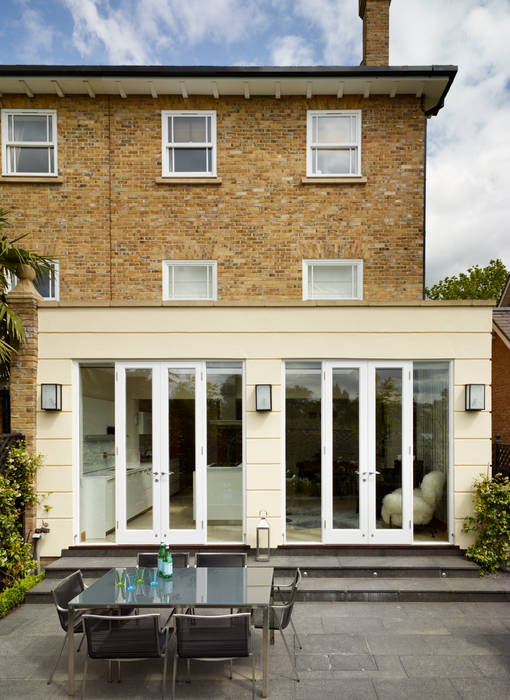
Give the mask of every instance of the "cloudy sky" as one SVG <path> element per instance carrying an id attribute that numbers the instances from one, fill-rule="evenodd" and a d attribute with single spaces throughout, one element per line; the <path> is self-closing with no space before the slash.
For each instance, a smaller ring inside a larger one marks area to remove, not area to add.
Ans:
<path id="1" fill-rule="evenodd" d="M 474 264 L 486 265 L 490 259 L 500 257 L 510 268 L 510 0 L 392 0 L 390 23 L 390 61 L 391 65 L 457 64 L 460 70 L 447 99 L 446 106 L 429 124 L 427 211 L 427 279 L 429 284 Z M 359 65 L 361 58 L 361 22 L 357 12 L 358 0 L 0 0 L 3 21 L 0 25 L 0 64 L 44 63 L 55 64 L 288 65 Z"/>

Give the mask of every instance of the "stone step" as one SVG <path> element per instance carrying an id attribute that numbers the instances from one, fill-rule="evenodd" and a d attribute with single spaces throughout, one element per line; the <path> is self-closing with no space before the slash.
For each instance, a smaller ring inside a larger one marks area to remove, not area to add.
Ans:
<path id="1" fill-rule="evenodd" d="M 457 577 L 479 577 L 479 569 L 475 564 L 456 554 L 446 556 L 420 555 L 401 557 L 394 554 L 384 556 L 345 556 L 318 555 L 298 556 L 276 555 L 271 558 L 269 565 L 274 567 L 277 575 L 292 576 L 297 566 L 310 578 L 357 578 L 370 577 L 390 578 L 413 577 L 420 578 Z M 130 556 L 119 556 L 108 558 L 102 556 L 62 557 L 46 567 L 46 578 L 63 578 L 77 569 L 81 570 L 85 577 L 99 577 L 113 566 L 123 567 L 136 565 L 136 555 L 132 552 Z M 256 562 L 253 556 L 248 556 L 249 566 L 266 566 L 268 562 Z"/>
<path id="2" fill-rule="evenodd" d="M 461 601 L 482 602 L 510 602 L 510 575 L 504 573 L 474 578 L 421 578 L 417 577 L 399 578 L 316 578 L 305 575 L 298 593 L 298 600 L 308 602 L 356 601 L 377 602 L 410 602 L 414 601 L 433 602 Z M 48 603 L 52 601 L 51 592 L 56 583 L 56 579 L 47 578 L 26 593 L 25 603 Z M 86 585 L 92 584 L 97 577 L 85 578 Z M 276 581 L 287 582 L 288 578 L 277 575 Z"/>

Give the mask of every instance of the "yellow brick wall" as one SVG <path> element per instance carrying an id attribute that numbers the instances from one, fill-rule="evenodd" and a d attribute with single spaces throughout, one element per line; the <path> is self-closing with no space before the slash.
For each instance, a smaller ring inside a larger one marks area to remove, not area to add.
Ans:
<path id="1" fill-rule="evenodd" d="M 420 299 L 422 295 L 423 251 L 423 180 L 424 118 L 419 99 L 410 96 L 378 97 L 347 96 L 340 100 L 333 97 L 243 98 L 181 97 L 74 97 L 38 96 L 33 99 L 5 94 L 0 99 L 1 108 L 57 108 L 60 184 L 8 183 L 0 179 L 1 205 L 9 209 L 13 235 L 27 233 L 24 245 L 57 257 L 60 262 L 61 301 L 160 301 L 162 293 L 161 259 L 218 259 L 218 300 L 299 300 L 302 296 L 302 258 L 363 258 L 365 300 Z M 155 179 L 161 176 L 161 109 L 213 109 L 217 110 L 218 168 L 221 185 L 158 185 Z M 306 113 L 308 109 L 340 109 L 362 109 L 362 172 L 367 184 L 302 184 L 302 177 L 306 175 Z"/>

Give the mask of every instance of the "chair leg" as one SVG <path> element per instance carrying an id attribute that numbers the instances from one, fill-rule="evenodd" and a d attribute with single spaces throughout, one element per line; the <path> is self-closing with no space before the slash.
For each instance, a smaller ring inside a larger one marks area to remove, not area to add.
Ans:
<path id="1" fill-rule="evenodd" d="M 286 639 L 284 635 L 282 630 L 280 628 L 280 633 L 282 637 L 288 656 L 295 673 L 296 677 L 296 679 L 298 682 L 300 681 L 296 665 L 291 653 Z"/>
<path id="2" fill-rule="evenodd" d="M 107 679 L 109 683 L 112 683 L 112 664 L 111 660 L 108 660 L 108 672 Z"/>
<path id="3" fill-rule="evenodd" d="M 172 677 L 172 695 L 171 693 L 172 700 L 174 700 L 175 696 L 175 689 L 177 670 L 177 664 L 178 660 L 177 653 L 175 653 L 174 656 L 173 666 Z"/>
<path id="4" fill-rule="evenodd" d="M 165 693 L 166 679 L 167 670 L 168 652 L 168 643 L 167 645 L 167 650 L 164 656 L 163 665 L 162 686 L 162 700 L 164 700 Z"/>
<path id="5" fill-rule="evenodd" d="M 121 681 L 121 662 L 119 661 L 117 661 L 117 682 L 120 683 Z"/>
<path id="6" fill-rule="evenodd" d="M 81 691 L 80 698 L 83 700 L 85 692 L 86 677 L 87 673 L 88 665 L 88 653 L 85 659 L 82 678 Z"/>
<path id="7" fill-rule="evenodd" d="M 292 620 L 292 618 L 290 618 L 290 622 L 297 641 L 299 648 L 301 649 L 303 648 L 299 637 L 296 629 Z"/>
<path id="8" fill-rule="evenodd" d="M 233 663 L 231 658 L 229 661 L 229 679 L 232 680 L 233 678 Z"/>
<path id="9" fill-rule="evenodd" d="M 53 676 L 55 672 L 63 652 L 66 642 L 67 638 L 67 634 L 63 642 L 61 649 L 49 678 L 47 682 L 48 685 L 51 684 Z"/>
<path id="10" fill-rule="evenodd" d="M 190 666 L 191 661 L 189 657 L 186 661 L 187 669 L 187 677 L 186 681 L 187 683 L 191 683 L 191 679 Z"/>
<path id="11" fill-rule="evenodd" d="M 252 652 L 252 700 L 256 699 L 255 698 L 255 689 L 256 673 L 255 654 L 256 653 Z"/>
<path id="12" fill-rule="evenodd" d="M 84 632 L 80 641 L 78 648 L 77 647 L 77 652 L 79 653 L 86 635 L 85 636 L 85 632 Z"/>

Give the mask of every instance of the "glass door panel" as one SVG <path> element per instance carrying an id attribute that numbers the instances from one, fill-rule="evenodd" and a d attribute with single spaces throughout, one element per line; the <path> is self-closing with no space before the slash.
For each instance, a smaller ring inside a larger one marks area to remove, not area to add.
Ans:
<path id="1" fill-rule="evenodd" d="M 368 478 L 370 543 L 406 543 L 411 541 L 412 530 L 411 525 L 412 514 L 411 509 L 413 476 L 412 471 L 412 396 L 411 363 L 383 362 L 370 364 L 369 381 L 371 421 L 371 433 Z"/>
<path id="2" fill-rule="evenodd" d="M 169 463 L 169 529 L 194 529 L 196 524 L 195 488 L 196 476 L 196 407 L 195 394 L 196 390 L 195 371 L 187 369 L 168 369 L 168 439 Z"/>

